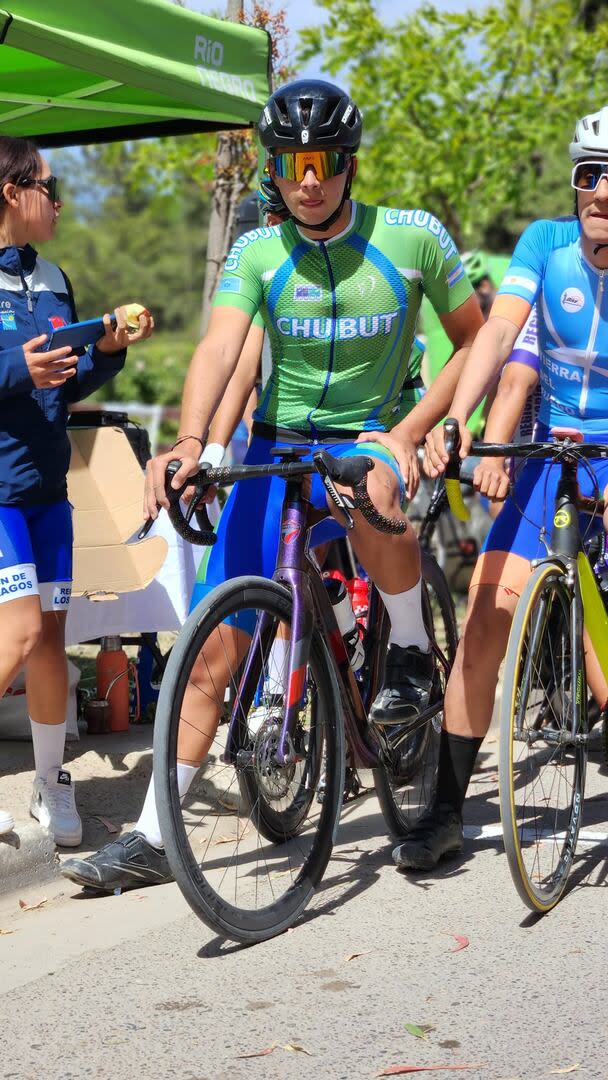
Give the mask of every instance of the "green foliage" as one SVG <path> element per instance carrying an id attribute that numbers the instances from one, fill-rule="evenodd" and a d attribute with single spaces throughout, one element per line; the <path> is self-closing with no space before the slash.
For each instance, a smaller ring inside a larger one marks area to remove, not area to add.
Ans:
<path id="1" fill-rule="evenodd" d="M 134 346 L 129 350 L 125 367 L 118 377 L 102 387 L 96 396 L 98 400 L 104 400 L 173 406 L 180 405 L 185 376 L 198 336 L 194 331 L 190 334 L 156 333 L 148 340 Z"/>
<path id="2" fill-rule="evenodd" d="M 429 2 L 387 27 L 380 19 L 372 0 L 318 0 L 328 11 L 328 21 L 302 32 L 302 61 L 321 55 L 324 67 L 333 77 L 346 79 L 364 114 L 365 127 L 356 192 L 363 200 L 395 206 L 424 206 L 445 222 L 460 246 L 480 241 L 486 231 L 509 239 L 522 221 L 538 216 L 537 199 L 556 213 L 570 212 L 567 148 L 577 117 L 608 101 L 607 24 L 604 16 L 589 33 L 576 18 L 580 4 L 572 0 L 512 0 L 459 14 L 445 13 Z"/>
<path id="3" fill-rule="evenodd" d="M 132 146 L 123 143 L 108 147 L 94 147 L 82 152 L 62 152 L 53 155 L 53 168 L 64 178 L 65 202 L 54 241 L 45 248 L 45 255 L 62 266 L 72 280 L 80 318 L 93 317 L 122 303 L 137 302 L 145 304 L 154 315 L 158 329 L 175 333 L 192 332 L 200 313 L 209 200 L 195 185 L 183 185 L 179 197 L 153 185 L 131 185 L 127 182 L 134 153 Z"/>

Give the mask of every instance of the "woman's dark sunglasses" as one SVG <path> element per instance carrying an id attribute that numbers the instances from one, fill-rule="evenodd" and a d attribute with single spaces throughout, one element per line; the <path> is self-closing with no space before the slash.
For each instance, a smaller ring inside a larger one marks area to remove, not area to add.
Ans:
<path id="1" fill-rule="evenodd" d="M 46 178 L 32 178 L 19 181 L 19 186 L 30 186 L 43 188 L 51 201 L 54 203 L 60 200 L 59 187 L 59 180 L 56 176 L 52 175 Z"/>

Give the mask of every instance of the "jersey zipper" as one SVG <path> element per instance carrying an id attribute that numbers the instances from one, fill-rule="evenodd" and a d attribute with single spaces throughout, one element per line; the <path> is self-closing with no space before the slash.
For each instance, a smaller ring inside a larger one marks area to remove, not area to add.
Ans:
<path id="1" fill-rule="evenodd" d="M 604 288 L 605 275 L 606 271 L 603 269 L 599 271 L 599 279 L 595 302 L 595 306 L 588 343 L 585 355 L 585 368 L 584 379 L 579 408 L 581 413 L 585 415 L 590 378 L 590 371 L 592 364 L 592 355 L 594 351 L 601 311 L 601 307 Z"/>
<path id="2" fill-rule="evenodd" d="M 33 315 L 34 310 L 33 306 L 32 293 L 27 284 L 25 278 L 23 274 L 20 275 L 22 284 L 26 297 L 28 312 Z M 33 321 L 35 322 L 35 318 Z"/>
<path id="3" fill-rule="evenodd" d="M 326 245 L 323 241 L 319 241 L 319 248 L 323 255 L 326 265 L 330 283 L 332 304 L 332 329 L 330 341 L 329 355 L 327 371 L 325 383 L 319 400 L 315 408 L 310 411 L 307 417 L 307 421 L 313 430 L 315 438 L 317 430 L 312 417 L 313 413 L 320 409 L 326 397 L 331 377 L 333 371 L 336 337 L 337 315 L 337 301 L 335 280 L 331 263 Z"/>

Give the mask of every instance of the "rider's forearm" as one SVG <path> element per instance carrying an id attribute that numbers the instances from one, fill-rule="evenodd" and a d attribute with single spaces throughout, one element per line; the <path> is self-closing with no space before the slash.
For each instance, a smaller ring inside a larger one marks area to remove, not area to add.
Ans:
<path id="1" fill-rule="evenodd" d="M 455 393 L 457 385 L 470 349 L 468 345 L 455 351 L 449 360 L 433 381 L 430 387 L 419 402 L 404 420 L 394 427 L 391 433 L 397 437 L 401 434 L 406 435 L 417 443 L 421 443 L 428 432 L 447 414 Z"/>
<path id="2" fill-rule="evenodd" d="M 510 354 L 519 330 L 514 324 L 503 318 L 491 317 L 480 330 L 469 352 L 448 413 L 463 423 L 467 421 L 481 400 L 494 384 L 503 365 Z"/>
<path id="3" fill-rule="evenodd" d="M 235 369 L 238 358 L 221 344 L 203 339 L 195 349 L 185 381 L 182 399 L 178 438 L 192 436 L 205 442 L 210 423 Z"/>
<path id="4" fill-rule="evenodd" d="M 490 443 L 506 443 L 510 442 L 517 427 L 528 396 L 528 388 L 524 385 L 509 385 L 502 387 L 499 382 L 499 387 L 487 420 L 484 435 L 484 441 Z"/>
<path id="5" fill-rule="evenodd" d="M 209 441 L 227 447 L 244 415 L 259 373 L 264 336 L 264 328 L 252 324 L 246 339 L 235 371 L 213 417 L 209 431 Z"/>

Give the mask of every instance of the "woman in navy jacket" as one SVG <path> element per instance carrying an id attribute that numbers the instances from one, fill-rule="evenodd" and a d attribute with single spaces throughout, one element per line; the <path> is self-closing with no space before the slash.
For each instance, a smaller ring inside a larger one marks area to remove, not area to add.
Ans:
<path id="1" fill-rule="evenodd" d="M 67 697 L 67 665 L 64 646 L 64 632 L 72 578 L 72 526 L 66 479 L 70 454 L 66 425 L 69 406 L 94 391 L 123 369 L 127 345 L 150 336 L 154 322 L 142 315 L 138 332 L 128 336 L 124 309 L 117 308 L 115 330 L 108 315 L 104 315 L 105 335 L 80 358 L 68 347 L 43 351 L 52 330 L 78 320 L 70 282 L 60 268 L 40 257 L 32 245 L 52 239 L 62 205 L 54 175 L 32 141 L 0 136 L 0 641 L 0 697 L 20 669 L 25 668 L 27 702 L 31 723 L 36 771 L 30 812 L 52 832 L 58 845 L 77 846 L 83 834 L 70 775 L 63 767 Z M 13 827 L 10 815 L 0 811 L 0 833 Z"/>

